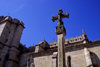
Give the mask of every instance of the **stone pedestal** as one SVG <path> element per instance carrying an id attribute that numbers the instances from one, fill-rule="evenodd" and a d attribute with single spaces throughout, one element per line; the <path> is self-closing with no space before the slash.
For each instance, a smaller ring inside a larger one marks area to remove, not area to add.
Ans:
<path id="1" fill-rule="evenodd" d="M 65 39 L 64 38 L 64 34 L 59 34 L 58 36 L 57 34 L 58 40 L 58 67 L 65 67 L 65 51 L 64 53 L 65 50 L 64 45 Z"/>

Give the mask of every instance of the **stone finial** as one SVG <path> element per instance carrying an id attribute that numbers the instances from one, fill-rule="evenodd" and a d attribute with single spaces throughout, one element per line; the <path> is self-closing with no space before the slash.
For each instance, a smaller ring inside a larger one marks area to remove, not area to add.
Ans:
<path id="1" fill-rule="evenodd" d="M 85 36 L 86 34 L 84 30 L 84 28 L 82 31 Z"/>
<path id="2" fill-rule="evenodd" d="M 88 43 L 88 41 L 89 43 L 88 38 L 85 32 L 83 31 L 85 30 L 82 30 L 83 34 L 81 36 L 83 40 L 83 43 Z"/>

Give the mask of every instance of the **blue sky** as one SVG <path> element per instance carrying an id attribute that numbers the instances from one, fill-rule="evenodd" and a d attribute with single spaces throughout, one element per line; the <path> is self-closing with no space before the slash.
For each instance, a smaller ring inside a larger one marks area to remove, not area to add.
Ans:
<path id="1" fill-rule="evenodd" d="M 6 16 L 10 16 L 14 18 L 16 18 L 24 22 L 25 26 L 25 28 L 22 35 L 21 42 L 22 44 L 26 44 L 27 47 L 31 46 L 33 44 L 37 44 L 43 40 L 45 39 L 48 42 L 52 42 L 53 40 L 57 40 L 57 37 L 55 32 L 55 28 L 57 24 L 57 22 L 56 20 L 54 24 L 53 21 L 52 23 L 51 16 L 56 16 L 57 14 L 57 10 L 61 8 L 62 8 L 64 13 L 67 11 L 68 12 L 70 16 L 69 19 L 65 18 L 66 19 L 63 19 L 64 24 L 66 28 L 67 36 L 66 34 L 65 39 L 68 38 L 70 38 L 81 35 L 82 31 L 82 29 L 84 29 L 90 41 L 95 40 L 99 40 L 100 38 L 100 6 L 100 0 L 0 0 L 0 15 Z"/>

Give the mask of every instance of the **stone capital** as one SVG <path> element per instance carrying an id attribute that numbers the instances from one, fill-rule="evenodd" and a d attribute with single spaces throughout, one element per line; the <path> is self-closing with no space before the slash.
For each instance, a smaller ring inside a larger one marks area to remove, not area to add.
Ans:
<path id="1" fill-rule="evenodd" d="M 66 33 L 66 30 L 64 26 L 65 25 L 58 25 L 60 26 L 56 26 L 56 33 L 57 35 L 64 34 L 65 37 Z"/>

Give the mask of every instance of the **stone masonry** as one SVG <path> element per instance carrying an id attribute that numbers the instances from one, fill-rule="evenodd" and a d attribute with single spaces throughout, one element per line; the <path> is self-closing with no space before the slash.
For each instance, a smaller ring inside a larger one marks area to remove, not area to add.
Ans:
<path id="1" fill-rule="evenodd" d="M 54 41 L 51 43 L 49 43 L 45 40 L 44 40 L 36 45 L 34 46 L 32 46 L 28 48 L 24 46 L 24 45 L 20 43 L 20 40 L 24 26 L 23 22 L 20 21 L 14 18 L 12 18 L 9 16 L 3 17 L 5 16 L 0 16 L 0 67 L 58 67 L 58 61 L 57 63 L 58 59 L 57 60 L 58 56 L 58 49 L 57 51 L 58 46 L 58 42 Z M 65 41 L 63 45 L 65 46 L 65 67 L 100 67 L 100 40 L 93 41 L 89 41 L 86 34 L 83 29 L 82 33 L 83 32 L 80 36 L 74 37 L 69 39 L 65 39 Z"/>

